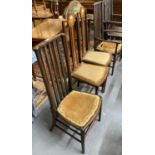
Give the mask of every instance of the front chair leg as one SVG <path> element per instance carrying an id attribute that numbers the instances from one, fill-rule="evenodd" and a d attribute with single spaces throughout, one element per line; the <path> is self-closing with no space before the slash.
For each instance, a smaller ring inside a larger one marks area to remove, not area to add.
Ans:
<path id="1" fill-rule="evenodd" d="M 54 114 L 53 110 L 51 108 L 52 115 L 53 121 L 52 119 L 52 124 L 50 130 L 51 131 L 53 131 L 54 127 L 55 127 L 57 114 Z"/>
<path id="2" fill-rule="evenodd" d="M 119 62 L 120 61 L 122 60 L 122 52 L 121 50 Z"/>
<path id="3" fill-rule="evenodd" d="M 81 132 L 81 143 L 82 149 L 82 153 L 85 153 L 85 133 L 82 129 Z"/>
<path id="4" fill-rule="evenodd" d="M 106 84 L 107 78 L 104 83 L 102 85 L 102 93 L 106 92 L 105 91 Z"/>
<path id="5" fill-rule="evenodd" d="M 52 124 L 50 130 L 50 131 L 54 131 L 53 130 L 55 126 L 56 122 L 53 118 Z"/>
<path id="6" fill-rule="evenodd" d="M 102 100 L 101 102 L 101 107 L 100 108 L 98 121 L 101 121 L 101 117 L 102 109 Z"/>

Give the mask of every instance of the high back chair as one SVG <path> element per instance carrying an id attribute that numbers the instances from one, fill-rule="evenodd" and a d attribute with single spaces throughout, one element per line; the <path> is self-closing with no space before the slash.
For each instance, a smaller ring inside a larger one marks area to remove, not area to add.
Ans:
<path id="1" fill-rule="evenodd" d="M 117 34 L 115 37 L 114 33 L 119 33 L 119 31 L 115 29 L 107 28 L 104 23 L 105 23 L 105 16 L 104 18 L 105 6 L 104 1 L 102 1 L 94 4 L 94 48 L 99 51 L 112 54 L 112 64 L 111 62 L 112 73 L 111 73 L 113 76 L 115 65 L 117 54 L 121 59 L 122 51 L 122 47 L 121 40 L 117 40 Z M 113 35 L 109 35 L 110 33 L 112 34 L 113 32 Z"/>
<path id="2" fill-rule="evenodd" d="M 113 1 L 114 0 L 104 0 L 103 2 L 102 0 L 103 7 L 104 7 L 102 11 L 104 12 L 102 12 L 103 16 L 103 22 L 105 29 L 106 29 L 110 30 L 106 32 L 106 36 L 105 37 L 115 38 L 121 40 L 122 38 L 122 21 L 121 23 L 122 18 L 120 14 L 114 14 Z"/>
<path id="3" fill-rule="evenodd" d="M 93 50 L 90 51 L 88 45 L 88 31 L 87 26 L 88 26 L 87 22 L 87 18 L 86 11 L 84 7 L 81 7 L 80 12 L 81 13 L 78 13 L 76 20 L 76 25 L 75 25 L 77 29 L 77 34 L 78 48 L 80 63 L 81 61 L 83 62 L 93 64 L 104 66 L 110 66 L 111 61 L 112 59 L 112 55 L 110 53 L 106 53 Z"/>
<path id="4" fill-rule="evenodd" d="M 95 94 L 98 94 L 98 91 L 99 87 L 102 87 L 102 92 L 106 91 L 105 90 L 106 82 L 108 75 L 109 71 L 109 67 L 107 66 L 96 65 L 95 63 L 89 63 L 81 62 L 80 59 L 81 55 L 78 49 L 80 48 L 78 42 L 79 42 L 78 35 L 75 34 L 75 32 L 79 30 L 76 26 L 78 24 L 74 24 L 76 23 L 76 18 L 72 15 L 71 15 L 68 17 L 67 24 L 65 20 L 65 24 L 68 26 L 64 26 L 64 30 L 66 34 L 69 34 L 65 37 L 67 37 L 68 43 L 67 45 L 68 49 L 72 49 L 68 51 L 69 55 L 69 60 L 72 72 L 71 77 L 77 80 L 79 86 L 80 81 L 81 83 L 85 83 L 94 87 L 95 87 Z M 83 48 L 86 48 L 86 45 L 85 47 L 86 41 L 83 45 Z M 67 27 L 69 32 L 66 32 L 66 27 Z M 98 55 L 97 56 L 98 58 Z"/>
<path id="5" fill-rule="evenodd" d="M 54 37 L 46 40 L 35 46 L 33 50 L 35 51 L 41 70 L 45 84 L 50 103 L 51 107 L 51 110 L 53 118 L 51 132 L 55 126 L 56 127 L 63 131 L 79 142 L 81 143 L 82 149 L 82 153 L 86 152 L 85 151 L 85 137 L 90 128 L 96 120 L 98 116 L 100 121 L 101 117 L 101 108 L 102 102 L 100 96 L 87 93 L 83 92 L 77 91 L 72 90 L 71 81 L 71 75 L 69 65 L 68 55 L 66 45 L 65 35 L 62 33 Z M 70 132 L 73 132 L 77 135 L 74 135 Z M 67 126 L 68 130 L 65 130 Z"/>

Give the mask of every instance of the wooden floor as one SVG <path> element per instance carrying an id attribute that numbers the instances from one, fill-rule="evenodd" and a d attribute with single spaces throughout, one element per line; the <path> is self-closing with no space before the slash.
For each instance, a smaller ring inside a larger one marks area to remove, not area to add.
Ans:
<path id="1" fill-rule="evenodd" d="M 113 77 L 109 75 L 106 87 L 105 93 L 103 95 L 101 92 L 98 94 L 103 96 L 102 118 L 101 122 L 96 121 L 95 125 L 93 127 L 88 134 L 86 138 L 86 155 L 122 155 L 122 62 L 117 62 Z M 32 127 L 32 142 L 33 144 L 32 149 L 33 155 L 44 155 L 42 154 L 49 155 L 81 155 L 81 147 L 79 143 L 69 136 L 63 132 L 56 128 L 51 133 L 49 130 L 52 120 L 48 102 L 39 109 L 38 116 L 34 121 Z M 80 85 L 80 89 L 83 91 L 92 91 L 93 94 L 92 88 L 85 85 Z"/>

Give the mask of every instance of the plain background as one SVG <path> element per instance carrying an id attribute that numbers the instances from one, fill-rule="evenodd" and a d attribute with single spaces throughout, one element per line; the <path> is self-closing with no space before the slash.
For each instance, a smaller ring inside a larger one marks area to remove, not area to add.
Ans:
<path id="1" fill-rule="evenodd" d="M 123 90 L 123 103 L 122 101 L 123 109 L 123 131 L 122 135 L 123 141 L 123 155 L 150 155 L 155 154 L 154 144 L 155 136 L 155 53 L 155 38 L 154 40 L 155 32 L 155 4 L 154 0 L 123 0 L 123 76 Z M 28 0 L 21 1 L 21 0 L 8 1 L 2 0 L 0 7 L 0 83 L 0 150 L 0 155 L 9 155 L 13 154 L 18 155 L 28 155 L 32 154 L 32 100 L 32 88 L 31 90 L 32 82 L 31 83 L 32 76 L 31 69 L 32 53 L 31 32 L 32 34 L 31 7 L 32 1 Z"/>

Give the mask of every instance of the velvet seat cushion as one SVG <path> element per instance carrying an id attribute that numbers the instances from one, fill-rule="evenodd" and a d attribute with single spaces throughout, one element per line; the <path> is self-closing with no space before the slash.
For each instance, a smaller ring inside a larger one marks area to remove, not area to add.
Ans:
<path id="1" fill-rule="evenodd" d="M 86 125 L 91 119 L 95 115 L 99 108 L 101 103 L 100 101 L 100 97 L 99 96 L 86 93 L 83 92 L 73 91 L 67 95 L 59 105 L 59 106 L 57 110 L 60 115 L 67 121 L 76 126 L 81 128 L 82 127 Z"/>
<path id="2" fill-rule="evenodd" d="M 100 43 L 97 47 L 98 50 L 109 53 L 114 54 L 115 53 L 116 43 L 108 42 L 103 41 L 103 42 Z M 121 42 L 120 44 L 118 44 L 117 48 L 117 52 L 118 54 L 121 50 L 122 46 Z"/>
<path id="3" fill-rule="evenodd" d="M 96 51 L 90 52 L 92 51 L 88 51 L 84 56 L 82 60 L 84 62 L 92 63 L 95 64 L 99 65 L 108 66 L 110 63 L 112 59 L 112 55 L 109 53 L 100 52 Z"/>
<path id="4" fill-rule="evenodd" d="M 76 78 L 78 80 L 85 82 L 94 86 L 101 86 L 102 82 L 103 83 L 107 76 L 109 71 L 109 67 L 107 67 L 96 65 L 84 63 L 81 63 L 72 73 L 72 77 Z"/>

